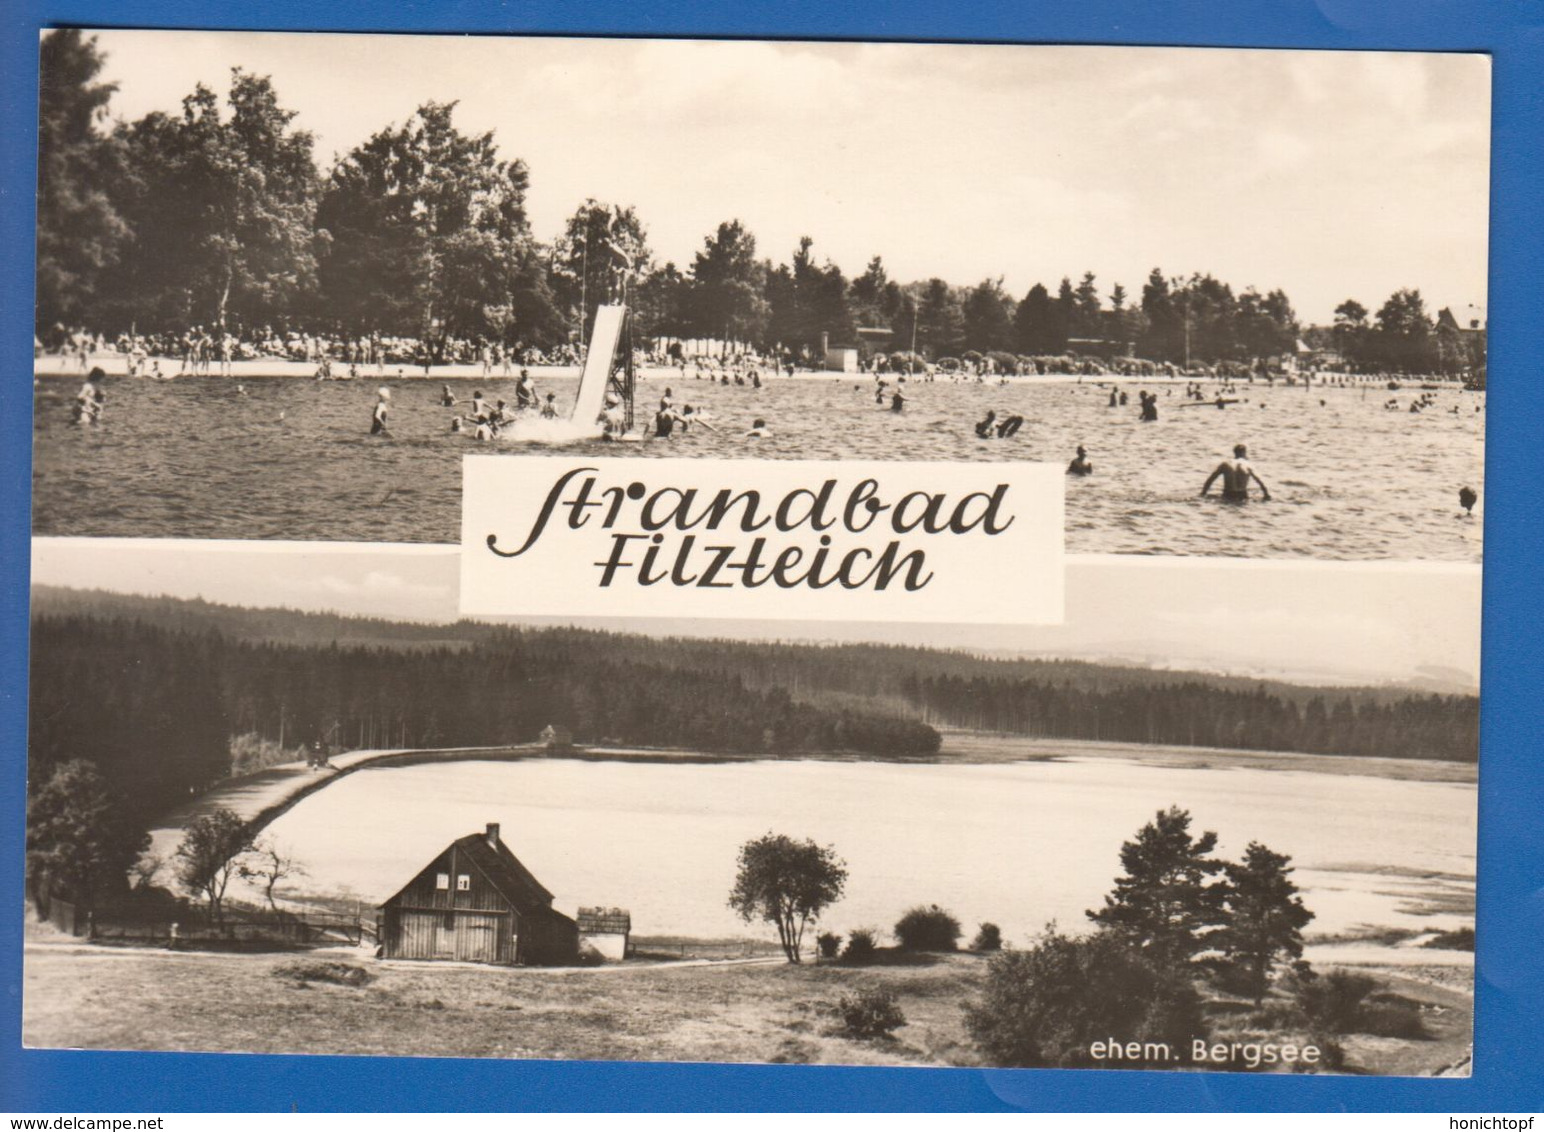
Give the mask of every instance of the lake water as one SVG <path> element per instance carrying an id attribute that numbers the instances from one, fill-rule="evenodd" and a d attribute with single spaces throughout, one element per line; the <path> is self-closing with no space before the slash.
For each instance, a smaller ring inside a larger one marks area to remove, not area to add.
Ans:
<path id="1" fill-rule="evenodd" d="M 1185 408 L 1179 388 L 1160 387 L 1160 422 L 1137 423 L 1136 382 L 1123 383 L 1134 404 L 1110 410 L 1107 391 L 1092 382 L 991 385 L 910 382 L 905 413 L 875 407 L 869 378 L 769 381 L 761 391 L 688 378 L 651 378 L 639 387 L 641 416 L 669 383 L 677 401 L 707 407 L 719 428 L 628 447 L 625 454 L 828 459 L 1035 460 L 1065 464 L 1079 443 L 1088 448 L 1096 473 L 1067 483 L 1067 548 L 1070 552 L 1480 561 L 1482 536 L 1484 395 L 1445 388 L 1424 414 L 1383 409 L 1391 395 L 1407 406 L 1411 390 L 1239 387 L 1243 405 Z M 300 539 L 451 543 L 459 539 L 461 455 L 478 450 L 532 451 L 530 444 L 482 445 L 447 431 L 452 411 L 439 407 L 439 380 L 395 382 L 391 440 L 367 436 L 377 380 L 329 383 L 289 378 L 229 380 L 106 379 L 107 409 L 101 425 L 82 428 L 70 423 L 77 378 L 42 378 L 35 399 L 34 531 L 39 535 Z M 1196 498 L 1205 475 L 1242 441 L 1275 501 L 1241 507 Z M 1010 441 L 981 441 L 971 427 L 990 408 L 1025 416 L 1024 428 Z M 449 381 L 460 398 L 476 389 L 514 402 L 512 381 Z M 1457 491 L 1466 484 L 1482 494 L 1475 520 L 1458 519 Z M 577 382 L 571 378 L 543 378 L 538 389 L 555 392 L 565 412 Z M 537 451 L 617 455 L 614 447 L 585 441 Z M 742 435 L 756 416 L 767 419 L 776 437 L 747 442 Z"/>
<path id="2" fill-rule="evenodd" d="M 268 830 L 310 870 L 293 891 L 354 895 L 374 905 L 391 896 L 451 840 L 499 821 L 504 841 L 555 896 L 555 906 L 571 915 L 581 903 L 629 907 L 637 933 L 714 937 L 766 933 L 742 924 L 725 906 L 739 845 L 770 830 L 833 845 L 849 865 L 848 893 L 822 920 L 832 930 L 890 926 L 909 906 L 937 901 L 970 928 L 988 919 L 1019 943 L 1052 920 L 1079 931 L 1120 870 L 1117 849 L 1160 809 L 1176 803 L 1194 813 L 1193 830 L 1215 829 L 1224 855 L 1239 855 L 1251 839 L 1293 856 L 1315 932 L 1340 932 L 1363 924 L 1428 928 L 1472 923 L 1477 794 L 1471 785 L 1258 769 L 1177 769 L 1099 757 L 989 765 L 791 761 L 695 765 L 539 759 L 511 762 L 473 761 L 363 770 L 341 778 L 281 816 Z"/>

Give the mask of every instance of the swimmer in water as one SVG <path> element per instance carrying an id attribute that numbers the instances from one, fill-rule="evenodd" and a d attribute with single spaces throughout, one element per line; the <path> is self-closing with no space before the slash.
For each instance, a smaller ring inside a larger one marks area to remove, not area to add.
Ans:
<path id="1" fill-rule="evenodd" d="M 1459 501 L 1465 512 L 1465 517 L 1472 517 L 1473 508 L 1478 501 L 1478 495 L 1470 486 L 1463 486 L 1459 492 Z"/>
<path id="2" fill-rule="evenodd" d="M 683 420 L 682 415 L 662 401 L 661 407 L 655 415 L 655 426 L 654 437 L 667 440 L 672 435 L 675 425 Z"/>
<path id="3" fill-rule="evenodd" d="M 1070 462 L 1066 471 L 1066 475 L 1085 476 L 1093 474 L 1093 465 L 1088 461 L 1086 450 L 1082 445 L 1077 447 L 1074 459 Z"/>
<path id="4" fill-rule="evenodd" d="M 746 433 L 746 438 L 753 439 L 770 438 L 774 435 L 771 429 L 767 425 L 765 420 L 761 418 L 756 418 L 753 423 L 753 428 Z"/>
<path id="5" fill-rule="evenodd" d="M 696 409 L 689 404 L 684 406 L 679 419 L 684 428 L 688 428 L 694 424 L 699 424 L 710 431 L 718 431 L 711 423 L 711 416 L 702 409 Z"/>
<path id="6" fill-rule="evenodd" d="M 556 419 L 558 415 L 555 404 L 555 394 L 550 392 L 546 395 L 546 399 L 541 409 L 541 416 L 545 419 Z"/>
<path id="7" fill-rule="evenodd" d="M 527 369 L 522 368 L 516 387 L 516 410 L 523 410 L 537 407 L 537 391 Z"/>
<path id="8" fill-rule="evenodd" d="M 97 397 L 97 387 L 89 380 L 82 385 L 76 396 L 75 401 L 74 420 L 78 423 L 89 423 L 93 415 Z"/>
<path id="9" fill-rule="evenodd" d="M 391 435 L 387 426 L 387 419 L 391 394 L 389 388 L 381 387 L 378 391 L 378 398 L 372 416 L 371 435 Z"/>
<path id="10" fill-rule="evenodd" d="M 442 389 L 441 402 L 442 407 L 454 407 L 457 403 L 457 399 L 448 384 L 442 384 Z"/>
<path id="11" fill-rule="evenodd" d="M 1246 460 L 1247 452 L 1245 444 L 1237 444 L 1233 450 L 1234 459 L 1222 461 L 1206 480 L 1200 492 L 1203 497 L 1207 495 L 1212 484 L 1219 478 L 1223 479 L 1222 500 L 1229 502 L 1246 502 L 1249 497 L 1249 485 L 1251 480 L 1259 485 L 1263 500 L 1267 501 L 1271 498 L 1267 487 Z"/>

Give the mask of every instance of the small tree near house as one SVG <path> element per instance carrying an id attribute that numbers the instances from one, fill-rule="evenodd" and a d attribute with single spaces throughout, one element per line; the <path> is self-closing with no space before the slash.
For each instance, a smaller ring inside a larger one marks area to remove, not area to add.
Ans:
<path id="1" fill-rule="evenodd" d="M 761 919 L 776 926 L 784 953 L 790 963 L 799 963 L 804 932 L 810 921 L 817 920 L 822 910 L 840 898 L 848 872 L 832 847 L 821 847 L 811 840 L 799 842 L 785 835 L 770 833 L 745 843 L 740 849 L 737 875 L 727 903 L 748 923 Z"/>
<path id="2" fill-rule="evenodd" d="M 287 878 L 306 875 L 305 870 L 289 851 L 270 838 L 260 838 L 254 842 L 248 854 L 238 859 L 237 869 L 240 876 L 244 879 L 261 883 L 270 909 L 277 912 L 274 890 L 277 884 Z"/>
<path id="3" fill-rule="evenodd" d="M 184 836 L 175 853 L 177 878 L 186 890 L 207 900 L 212 921 L 218 925 L 223 924 L 223 901 L 230 879 L 239 873 L 243 856 L 253 848 L 254 835 L 248 824 L 230 810 L 220 807 L 189 822 Z"/>

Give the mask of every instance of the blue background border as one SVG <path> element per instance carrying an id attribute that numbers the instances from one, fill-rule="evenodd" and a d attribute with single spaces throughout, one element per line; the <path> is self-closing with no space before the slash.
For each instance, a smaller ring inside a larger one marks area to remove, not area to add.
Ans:
<path id="1" fill-rule="evenodd" d="M 360 2 L 189 3 L 184 0 L 7 0 L 0 20 L 0 579 L 0 862 L 0 971 L 0 1111 L 92 1111 L 580 1109 L 1253 1109 L 1495 1111 L 1537 1109 L 1544 1100 L 1544 768 L 1535 747 L 1536 691 L 1544 682 L 1539 570 L 1541 424 L 1535 370 L 1544 348 L 1544 5 L 1524 3 L 1382 3 L 1377 0 L 1234 0 L 1227 4 L 1051 0 L 1014 4 L 878 3 L 674 3 L 592 0 L 581 8 L 563 3 L 405 3 L 391 7 Z M 1215 1074 L 943 1070 L 503 1062 L 412 1059 L 85 1053 L 20 1050 L 21 875 L 23 844 L 31 397 L 24 376 L 30 369 L 37 32 L 49 24 L 347 30 L 797 37 L 1484 51 L 1494 56 L 1494 108 L 1482 737 L 1475 1075 L 1467 1081 L 1277 1077 Z"/>

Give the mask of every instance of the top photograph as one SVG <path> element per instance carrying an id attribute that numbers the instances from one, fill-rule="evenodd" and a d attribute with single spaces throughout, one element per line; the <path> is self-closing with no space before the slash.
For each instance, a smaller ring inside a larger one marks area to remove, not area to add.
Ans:
<path id="1" fill-rule="evenodd" d="M 1479 563 L 1483 544 L 1491 71 L 1486 55 L 1380 52 L 150 31 L 59 28 L 41 34 L 32 522 L 34 535 L 454 544 L 460 536 L 462 456 L 473 454 L 1051 462 L 1064 470 L 1068 553 Z"/>

